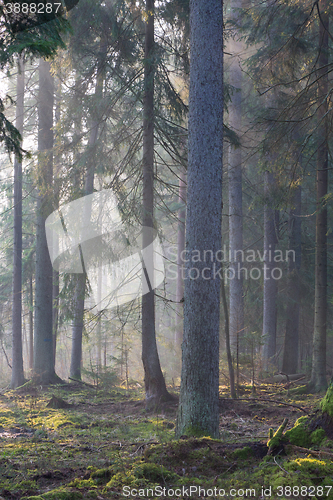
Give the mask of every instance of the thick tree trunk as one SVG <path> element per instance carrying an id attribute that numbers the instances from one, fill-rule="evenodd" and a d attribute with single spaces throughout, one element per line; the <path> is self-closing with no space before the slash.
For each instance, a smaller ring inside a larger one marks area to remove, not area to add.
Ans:
<path id="1" fill-rule="evenodd" d="M 297 373 L 298 363 L 299 327 L 300 299 L 300 277 L 299 275 L 301 262 L 301 187 L 299 185 L 295 190 L 289 214 L 289 251 L 294 252 L 289 254 L 287 294 L 286 329 L 284 343 L 282 370 L 283 373 L 292 374 Z"/>
<path id="2" fill-rule="evenodd" d="M 277 242 L 276 227 L 276 212 L 272 207 L 274 203 L 272 196 L 272 192 L 275 183 L 273 174 L 267 171 L 265 173 L 265 195 L 266 201 L 264 211 L 264 286 L 263 309 L 263 341 L 262 354 L 264 370 L 268 370 L 270 365 L 275 363 L 274 357 L 276 350 L 276 332 L 277 310 L 277 282 L 275 273 L 271 271 L 275 268 L 274 257 L 275 247 Z"/>
<path id="3" fill-rule="evenodd" d="M 39 152 L 38 169 L 37 229 L 36 236 L 36 274 L 35 299 L 34 346 L 34 379 L 42 384 L 49 384 L 57 380 L 54 369 L 53 348 L 52 294 L 53 286 L 53 271 L 48 249 L 45 230 L 45 221 L 52 211 L 52 193 L 53 159 L 52 153 L 53 143 L 53 115 L 54 93 L 54 80 L 50 71 L 50 63 L 40 59 L 39 68 L 39 92 L 38 115 L 38 148 Z"/>
<path id="4" fill-rule="evenodd" d="M 143 122 L 143 158 L 142 162 L 143 176 L 143 213 L 142 224 L 144 228 L 142 241 L 143 249 L 149 246 L 153 240 L 153 231 L 146 228 L 153 228 L 154 192 L 154 0 L 146 0 L 146 11 L 145 54 L 144 83 Z M 154 291 L 150 286 L 150 291 L 142 296 L 142 358 L 144 370 L 146 402 L 150 407 L 165 399 L 169 398 L 161 368 L 156 344 Z M 151 284 L 153 276 L 149 276 Z"/>
<path id="5" fill-rule="evenodd" d="M 315 308 L 314 325 L 313 346 L 312 367 L 311 378 L 309 386 L 312 390 L 319 391 L 327 388 L 326 371 L 326 338 L 327 316 L 327 208 L 325 198 L 327 194 L 328 184 L 328 126 L 327 121 L 328 103 L 326 98 L 328 90 L 328 42 L 329 20 L 327 12 L 327 4 L 326 0 L 320 0 L 319 5 L 321 14 L 321 18 L 319 22 L 319 43 L 318 72 L 319 81 L 318 85 L 319 89 L 318 96 L 321 104 L 318 110 L 318 141 L 317 164 L 317 200 L 316 233 L 315 274 Z"/>
<path id="6" fill-rule="evenodd" d="M 22 164 L 16 156 L 14 162 L 14 231 L 13 254 L 13 296 L 12 319 L 12 364 L 11 389 L 18 387 L 24 383 L 24 376 L 22 346 Z M 23 136 L 24 109 L 24 61 L 20 57 L 18 64 L 16 110 L 16 127 Z"/>
<path id="7" fill-rule="evenodd" d="M 223 17 L 222 2 L 218 0 L 190 0 L 191 52 L 189 114 L 189 138 L 188 143 L 189 155 L 186 228 L 186 247 L 190 261 L 186 263 L 184 314 L 184 330 L 181 387 L 177 424 L 177 435 L 206 435 L 217 438 L 219 434 L 219 331 L 220 281 L 222 277 L 217 251 L 221 249 L 223 120 Z M 200 252 L 200 262 L 190 258 Z"/>
<path id="8" fill-rule="evenodd" d="M 233 357 L 235 357 L 239 351 L 241 343 L 241 339 L 244 334 L 244 309 L 243 286 L 243 277 L 239 270 L 242 268 L 243 230 L 242 197 L 242 152 L 240 147 L 236 148 L 230 144 L 228 172 L 229 194 L 229 243 L 231 259 L 230 266 L 230 274 L 231 278 L 229 284 L 230 310 L 229 316 L 230 340 L 230 346 Z M 229 108 L 229 125 L 237 134 L 241 134 L 241 105 L 242 97 L 241 93 L 242 79 L 242 75 L 239 58 L 242 50 L 242 44 L 240 40 L 231 40 L 230 46 L 232 51 L 232 60 L 229 71 L 230 84 L 236 89 L 232 95 L 231 102 Z M 242 3 L 240 0 L 234 0 L 232 4 L 233 9 L 239 9 Z M 239 14 L 237 10 L 234 10 L 232 17 L 235 20 Z"/>

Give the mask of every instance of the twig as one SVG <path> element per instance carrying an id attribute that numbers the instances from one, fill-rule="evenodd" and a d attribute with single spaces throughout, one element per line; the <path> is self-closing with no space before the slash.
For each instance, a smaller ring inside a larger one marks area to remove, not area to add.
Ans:
<path id="1" fill-rule="evenodd" d="M 245 401 L 250 402 L 257 401 L 262 402 L 260 401 L 274 403 L 292 407 L 296 408 L 304 412 L 305 413 L 309 413 L 305 409 L 299 406 L 288 403 L 286 403 L 282 401 L 268 399 L 254 398 L 249 399 L 245 398 L 237 398 L 236 401 Z M 232 399 L 228 398 L 220 398 L 220 400 L 226 400 L 230 401 Z"/>
<path id="2" fill-rule="evenodd" d="M 12 367 L 10 363 L 9 362 L 7 354 L 4 348 L 3 341 L 1 338 L 1 343 L 2 349 L 6 359 L 8 365 L 12 370 Z"/>
<path id="3" fill-rule="evenodd" d="M 251 382 L 252 382 L 252 379 L 246 376 L 240 372 L 240 375 L 247 380 Z M 253 383 L 256 385 L 261 386 L 262 384 L 253 380 Z"/>
<path id="4" fill-rule="evenodd" d="M 280 465 L 276 460 L 276 459 L 275 455 L 273 458 L 276 465 L 278 465 L 278 466 L 280 469 L 288 474 L 289 474 L 291 473 L 287 471 L 282 467 Z"/>
<path id="5" fill-rule="evenodd" d="M 311 454 L 315 456 L 326 455 L 330 457 L 333 457 L 333 453 L 322 450 L 318 451 L 316 451 L 306 448 L 301 447 L 294 445 L 290 445 L 291 449 L 297 451 L 304 453 Z"/>
<path id="6" fill-rule="evenodd" d="M 69 377 L 68 378 L 69 380 L 85 385 L 92 388 L 96 389 L 96 386 L 85 382 L 80 380 Z"/>

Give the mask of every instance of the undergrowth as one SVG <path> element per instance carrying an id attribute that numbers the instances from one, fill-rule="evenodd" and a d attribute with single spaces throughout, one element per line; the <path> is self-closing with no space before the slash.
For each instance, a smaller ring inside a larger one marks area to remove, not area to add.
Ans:
<path id="1" fill-rule="evenodd" d="M 300 498 L 327 498 L 333 500 L 333 466 L 330 455 L 316 456 L 297 455 L 293 452 L 287 456 L 266 456 L 268 430 L 274 420 L 276 429 L 285 413 L 295 421 L 300 415 L 297 409 L 281 405 L 272 406 L 257 398 L 242 402 L 224 401 L 221 410 L 221 440 L 189 438 L 175 440 L 176 403 L 165 405 L 155 413 L 146 412 L 140 392 L 122 389 L 95 389 L 73 384 L 43 390 L 9 391 L 0 396 L 0 496 L 7 500 L 62 500 L 132 498 L 177 498 L 204 498 L 221 498 L 223 491 L 225 498 L 269 498 L 273 499 Z M 46 407 L 52 396 L 62 399 L 70 406 L 59 410 Z M 318 450 L 323 437 L 317 433 L 308 445 Z M 308 396 L 299 395 L 296 402 L 288 399 L 289 404 L 302 405 L 310 401 Z M 249 397 L 250 389 L 244 388 L 244 398 Z M 317 405 L 317 399 L 312 397 L 312 406 Z M 296 490 L 303 485 L 307 490 Z M 262 394 L 268 398 L 265 387 Z M 326 449 L 331 449 L 327 440 Z"/>

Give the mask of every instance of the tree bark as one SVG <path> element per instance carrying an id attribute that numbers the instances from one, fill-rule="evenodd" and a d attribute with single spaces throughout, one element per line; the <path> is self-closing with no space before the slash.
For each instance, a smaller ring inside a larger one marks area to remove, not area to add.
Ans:
<path id="1" fill-rule="evenodd" d="M 221 247 L 222 193 L 223 110 L 223 17 L 222 2 L 218 0 L 190 0 L 190 10 L 191 50 L 188 147 L 189 155 L 186 230 L 186 247 L 189 257 L 186 266 L 184 313 L 184 327 L 181 387 L 177 423 L 177 435 L 192 435 L 218 437 L 219 433 L 219 333 L 220 279 L 223 279 L 217 252 Z M 190 258 L 200 252 L 200 262 Z"/>
<path id="2" fill-rule="evenodd" d="M 38 164 L 38 188 L 37 211 L 36 254 L 35 314 L 34 329 L 34 378 L 38 383 L 45 384 L 53 383 L 59 378 L 55 376 L 53 357 L 53 333 L 52 310 L 53 271 L 48 249 L 45 230 L 45 221 L 52 211 L 53 152 L 53 116 L 54 94 L 54 80 L 50 71 L 50 63 L 40 59 L 39 66 L 39 91 L 38 114 L 38 149 L 39 153 Z"/>
<path id="3" fill-rule="evenodd" d="M 230 392 L 231 398 L 235 399 L 237 397 L 235 387 L 235 379 L 233 363 L 231 351 L 230 340 L 229 316 L 228 311 L 227 301 L 225 289 L 224 281 L 222 278 L 221 283 L 221 291 L 222 303 L 225 321 L 225 340 L 227 357 L 229 373 L 230 387 Z"/>
<path id="4" fill-rule="evenodd" d="M 318 392 L 327 388 L 326 371 L 326 338 L 327 316 L 327 208 L 325 199 L 328 189 L 328 125 L 327 121 L 328 103 L 327 99 L 328 85 L 328 42 L 329 20 L 326 0 L 320 0 L 319 5 L 321 16 L 319 24 L 318 90 L 318 94 L 320 105 L 318 109 L 318 140 L 317 163 L 317 199 L 316 232 L 315 271 L 315 307 L 312 364 L 311 379 L 309 385 L 310 388 Z"/>
<path id="5" fill-rule="evenodd" d="M 34 300 L 33 293 L 33 281 L 32 274 L 29 279 L 29 365 L 30 373 L 33 374 L 33 355 L 34 347 L 33 349 L 34 341 L 34 332 L 33 311 Z"/>
<path id="6" fill-rule="evenodd" d="M 288 271 L 287 296 L 286 327 L 284 343 L 284 347 L 282 368 L 282 372 L 289 374 L 297 373 L 298 363 L 299 327 L 300 301 L 300 274 L 299 276 L 301 261 L 301 186 L 298 186 L 295 190 L 289 214 L 289 250 L 295 253 L 289 254 Z"/>
<path id="7" fill-rule="evenodd" d="M 13 295 L 12 318 L 12 364 L 11 387 L 14 390 L 25 382 L 24 376 L 22 346 L 22 164 L 16 154 L 14 162 L 14 231 L 13 254 Z M 23 133 L 24 113 L 24 62 L 23 58 L 18 58 L 18 70 L 16 90 L 16 126 L 22 137 Z"/>
<path id="8" fill-rule="evenodd" d="M 234 357 L 240 349 L 241 343 L 241 339 L 244 334 L 244 309 L 243 286 L 243 277 L 240 271 L 242 267 L 243 231 L 242 194 L 242 153 L 241 148 L 230 145 L 228 171 L 229 201 L 229 243 L 231 259 L 230 264 L 230 270 L 231 278 L 229 284 L 230 310 L 229 316 L 230 340 L 231 353 Z M 242 48 L 242 42 L 238 39 L 234 39 L 230 42 L 232 53 L 232 60 L 229 71 L 230 83 L 235 89 L 232 95 L 231 102 L 228 109 L 229 115 L 229 125 L 237 134 L 241 134 L 241 116 L 242 96 L 241 92 L 242 80 L 242 73 L 239 59 Z M 233 0 L 233 8 L 232 19 L 236 19 L 239 15 L 236 9 L 240 9 L 242 4 L 241 0 Z"/>
<path id="9" fill-rule="evenodd" d="M 176 317 L 176 328 L 175 343 L 177 352 L 180 350 L 183 336 L 183 302 L 181 302 L 184 298 L 183 260 L 182 256 L 185 249 L 185 228 L 186 206 L 185 208 L 186 198 L 186 175 L 184 171 L 181 171 L 179 178 L 179 196 L 178 201 L 184 205 L 178 212 L 178 222 L 177 245 L 177 279 L 176 300 L 177 304 Z"/>
<path id="10" fill-rule="evenodd" d="M 53 291 L 52 293 L 53 303 L 53 352 L 54 368 L 56 361 L 56 352 L 58 331 L 59 319 L 59 271 L 53 270 Z M 60 164 L 60 159 L 57 155 L 54 160 L 55 167 L 54 178 L 54 209 L 59 209 L 59 180 L 58 180 Z M 58 79 L 56 94 L 55 119 L 56 124 L 60 124 L 60 112 L 61 90 L 61 84 Z"/>
<path id="11" fill-rule="evenodd" d="M 103 92 L 103 86 L 105 71 L 105 59 L 107 47 L 105 38 L 103 36 L 100 43 L 100 58 L 97 72 L 95 92 L 95 108 L 92 113 L 92 121 L 88 144 L 88 164 L 86 172 L 85 185 L 85 195 L 91 195 L 94 191 L 95 159 L 95 153 L 100 123 L 102 114 L 101 103 Z M 85 272 L 76 276 L 76 280 L 74 296 L 74 316 L 72 328 L 72 345 L 71 354 L 70 377 L 81 381 L 82 342 L 82 338 L 84 323 L 84 308 L 86 281 L 87 277 Z M 88 209 L 85 215 L 85 220 L 91 217 Z"/>
<path id="12" fill-rule="evenodd" d="M 265 197 L 266 199 L 264 211 L 264 286 L 263 309 L 263 345 L 262 350 L 264 371 L 268 371 L 270 364 L 274 364 L 274 357 L 276 350 L 276 332 L 277 310 L 277 281 L 274 277 L 272 271 L 274 268 L 274 254 L 277 241 L 276 228 L 276 213 L 273 207 L 272 191 L 275 183 L 274 176 L 271 172 L 265 171 Z"/>
<path id="13" fill-rule="evenodd" d="M 142 219 L 143 231 L 142 245 L 144 249 L 152 243 L 153 239 L 154 181 L 154 65 L 154 0 L 146 0 L 146 9 L 145 54 L 144 83 L 143 118 L 143 158 L 142 162 L 143 176 L 143 215 Z M 142 357 L 144 373 L 146 404 L 152 406 L 170 397 L 167 390 L 159 359 L 156 340 L 155 321 L 155 296 L 154 291 L 150 286 L 150 291 L 142 296 Z M 149 282 L 153 282 L 151 275 Z"/>

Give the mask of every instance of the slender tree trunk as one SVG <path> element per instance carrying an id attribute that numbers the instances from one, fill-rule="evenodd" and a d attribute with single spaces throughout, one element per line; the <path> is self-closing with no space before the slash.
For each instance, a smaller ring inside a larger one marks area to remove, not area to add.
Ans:
<path id="1" fill-rule="evenodd" d="M 233 362 L 232 358 L 230 342 L 229 318 L 227 301 L 225 289 L 224 281 L 222 278 L 221 283 L 221 291 L 222 303 L 225 321 L 225 339 L 226 349 L 228 364 L 229 373 L 230 387 L 230 394 L 233 399 L 236 399 L 235 380 Z"/>
<path id="2" fill-rule="evenodd" d="M 219 434 L 219 361 L 220 281 L 223 277 L 217 251 L 221 249 L 222 193 L 223 110 L 223 15 L 222 2 L 218 0 L 190 0 L 191 55 L 189 113 L 189 134 L 188 145 L 189 155 L 186 230 L 186 247 L 189 258 L 186 267 L 184 314 L 184 329 L 181 386 L 177 423 L 177 435 L 206 435 L 217 438 Z M 194 251 L 200 252 L 200 262 L 190 259 Z"/>
<path id="3" fill-rule="evenodd" d="M 32 276 L 30 276 L 29 285 L 29 365 L 30 373 L 33 374 L 33 354 L 34 350 L 33 348 L 34 342 L 33 335 L 34 331 L 33 316 L 33 306 L 34 302 L 33 293 L 33 281 Z"/>
<path id="4" fill-rule="evenodd" d="M 14 232 L 13 255 L 13 297 L 12 320 L 12 365 L 11 388 L 16 388 L 24 383 L 24 376 L 22 346 L 22 163 L 16 156 L 14 162 Z M 16 88 L 17 92 L 16 111 L 16 127 L 23 136 L 24 110 L 24 62 L 22 58 L 18 59 L 18 67 L 17 84 Z"/>
<path id="5" fill-rule="evenodd" d="M 52 211 L 53 153 L 53 116 L 54 94 L 54 80 L 50 71 L 50 63 L 41 59 L 39 65 L 39 92 L 38 115 L 38 148 L 39 152 L 38 169 L 37 229 L 36 236 L 36 274 L 35 299 L 34 346 L 34 378 L 38 383 L 49 384 L 59 380 L 54 371 L 53 344 L 53 332 L 52 309 L 53 271 L 48 249 L 45 230 L 45 220 Z"/>
<path id="6" fill-rule="evenodd" d="M 74 379 L 81 380 L 81 370 L 82 348 L 82 337 L 84 322 L 84 300 L 85 296 L 86 274 L 81 274 L 75 275 L 74 310 L 74 315 L 72 329 L 72 345 L 71 354 L 70 377 Z"/>
<path id="7" fill-rule="evenodd" d="M 95 154 L 99 128 L 101 119 L 103 112 L 101 108 L 101 102 L 103 94 L 104 70 L 105 58 L 107 46 L 106 41 L 103 36 L 100 44 L 101 52 L 101 58 L 99 62 L 96 81 L 95 94 L 95 108 L 92 114 L 92 122 L 88 144 L 88 162 L 85 181 L 85 195 L 91 195 L 94 191 L 95 160 Z M 82 338 L 84 323 L 84 308 L 86 281 L 87 277 L 85 272 L 76 276 L 76 280 L 74 296 L 74 316 L 72 328 L 72 347 L 71 354 L 70 377 L 76 379 L 81 380 L 82 342 Z M 88 211 L 85 215 L 85 219 L 90 218 Z"/>
<path id="8" fill-rule="evenodd" d="M 301 260 L 301 186 L 298 186 L 295 190 L 292 202 L 293 206 L 290 208 L 289 217 L 289 251 L 294 253 L 289 254 L 288 271 L 287 298 L 287 307 L 286 316 L 287 316 L 282 368 L 283 372 L 289 374 L 297 373 L 298 364 L 299 330 L 300 300 L 300 276 L 299 276 Z"/>
<path id="9" fill-rule="evenodd" d="M 143 118 L 143 158 L 142 162 L 143 176 L 143 213 L 142 224 L 144 228 L 142 241 L 143 249 L 149 246 L 153 240 L 154 181 L 154 0 L 146 0 L 146 13 L 145 50 L 144 87 Z M 155 294 L 150 285 L 150 291 L 142 296 L 142 358 L 144 370 L 146 402 L 148 406 L 152 406 L 169 397 L 164 378 L 161 368 L 157 348 L 155 326 Z M 153 277 L 149 275 L 150 283 L 153 283 Z M 153 254 L 150 258 L 153 262 Z"/>
<path id="10" fill-rule="evenodd" d="M 228 172 L 229 194 L 229 242 L 231 259 L 230 266 L 230 273 L 231 277 L 229 285 L 230 305 L 230 344 L 232 355 L 235 356 L 239 351 L 242 343 L 241 339 L 244 334 L 244 309 L 243 286 L 243 277 L 240 271 L 242 267 L 243 233 L 242 192 L 242 152 L 240 147 L 236 148 L 230 144 Z M 229 108 L 229 125 L 237 134 L 241 134 L 241 118 L 242 96 L 241 92 L 242 82 L 242 73 L 239 59 L 242 49 L 242 42 L 238 39 L 233 39 L 230 44 L 233 56 L 229 71 L 230 84 L 236 89 L 232 95 L 231 102 Z M 239 15 L 236 9 L 240 9 L 242 4 L 241 0 L 233 0 L 233 10 L 232 18 L 236 19 Z"/>
<path id="11" fill-rule="evenodd" d="M 53 350 L 54 368 L 56 361 L 56 352 L 58 331 L 59 317 L 59 271 L 53 270 L 53 338 Z M 54 195 L 54 209 L 59 209 L 59 180 L 58 178 L 61 159 L 56 155 L 54 161 Z M 60 112 L 61 90 L 61 84 L 59 80 L 58 81 L 56 95 L 55 118 L 56 125 L 60 123 Z"/>
<path id="12" fill-rule="evenodd" d="M 328 127 L 327 120 L 328 104 L 327 100 L 328 84 L 328 42 L 329 20 L 327 9 L 327 0 L 320 0 L 319 5 L 321 16 L 319 23 L 319 43 L 318 72 L 319 81 L 318 85 L 320 106 L 318 110 L 318 141 L 317 164 L 317 200 L 316 233 L 315 274 L 315 307 L 314 326 L 313 345 L 312 368 L 310 386 L 312 390 L 319 391 L 327 388 L 326 371 L 326 339 L 327 317 L 327 208 L 325 200 L 328 189 Z"/>
<path id="13" fill-rule="evenodd" d="M 182 252 L 185 250 L 185 224 L 186 210 L 185 206 L 178 211 L 178 222 L 177 245 L 177 280 L 176 299 L 177 305 L 175 342 L 177 351 L 180 349 L 183 335 L 183 305 L 184 291 L 183 266 Z M 181 170 L 179 180 L 179 203 L 186 203 L 186 174 Z"/>
<path id="14" fill-rule="evenodd" d="M 265 173 L 265 194 L 266 202 L 264 210 L 264 286 L 263 309 L 263 346 L 262 350 L 264 369 L 268 371 L 270 363 L 275 363 L 274 357 L 276 350 L 276 332 L 277 310 L 277 282 L 272 271 L 275 267 L 274 258 L 275 247 L 277 242 L 276 227 L 276 215 L 275 211 L 272 207 L 273 205 L 272 192 L 275 182 L 273 174 L 267 171 Z"/>

